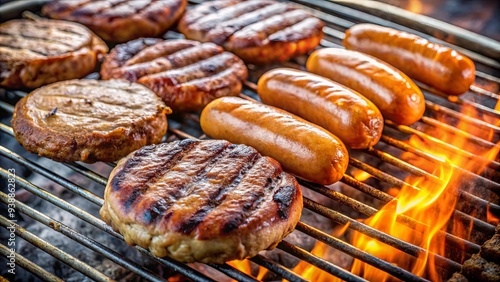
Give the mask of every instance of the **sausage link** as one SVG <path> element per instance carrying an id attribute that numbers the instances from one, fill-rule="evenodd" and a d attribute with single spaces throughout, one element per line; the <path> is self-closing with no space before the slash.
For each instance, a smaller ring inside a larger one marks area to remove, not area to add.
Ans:
<path id="1" fill-rule="evenodd" d="M 224 97 L 213 101 L 205 107 L 201 114 L 200 123 L 203 130 L 208 136 L 217 139 L 225 139 L 233 143 L 245 144 L 256 148 L 261 154 L 269 156 L 280 162 L 285 170 L 303 179 L 324 185 L 331 184 L 341 179 L 346 170 L 348 163 L 348 152 L 343 143 L 335 136 L 326 130 L 289 113 L 274 107 L 249 101 L 236 97 Z"/>
<path id="2" fill-rule="evenodd" d="M 313 73 L 326 77 L 346 86 L 358 92 L 367 98 L 375 104 L 385 118 L 402 125 L 410 125 L 417 121 L 423 116 L 425 109 L 425 99 L 420 89 L 410 78 L 400 71 L 388 64 L 374 57 L 359 52 L 346 50 L 337 48 L 323 48 L 312 53 L 309 57 L 306 64 L 308 70 Z"/>
<path id="3" fill-rule="evenodd" d="M 378 108 L 370 101 L 358 93 L 342 85 L 336 83 L 326 78 L 306 72 L 292 69 L 280 68 L 270 71 L 262 75 L 258 82 L 258 93 L 263 103 L 280 108 L 297 115 L 328 130 L 341 139 L 348 148 L 361 149 L 375 145 L 381 137 L 383 128 L 383 118 Z"/>
<path id="4" fill-rule="evenodd" d="M 468 58 L 447 47 L 434 43 L 415 35 L 390 28 L 369 24 L 359 24 L 347 29 L 343 44 L 346 48 L 362 52 L 376 57 L 383 60 L 402 71 L 410 77 L 429 85 L 448 94 L 455 95 L 459 95 L 467 92 L 475 77 L 475 67 L 473 62 Z"/>

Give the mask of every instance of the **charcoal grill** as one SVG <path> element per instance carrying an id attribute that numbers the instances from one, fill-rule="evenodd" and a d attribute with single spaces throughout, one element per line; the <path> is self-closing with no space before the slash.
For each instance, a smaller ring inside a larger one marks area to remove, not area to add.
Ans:
<path id="1" fill-rule="evenodd" d="M 442 131 L 464 137 L 475 146 L 490 148 L 497 146 L 500 139 L 500 112 L 493 109 L 499 99 L 498 90 L 500 83 L 500 63 L 498 59 L 500 43 L 449 25 L 430 24 L 422 26 L 422 22 L 399 17 L 392 13 L 377 11 L 376 16 L 366 12 L 366 7 L 343 1 L 339 3 L 316 0 L 309 1 L 295 0 L 297 4 L 309 9 L 326 23 L 323 47 L 341 47 L 345 29 L 358 22 L 371 22 L 412 32 L 463 52 L 474 60 L 477 68 L 476 81 L 468 93 L 451 101 L 435 90 L 419 83 L 425 95 L 427 109 L 424 117 L 413 126 L 403 126 L 387 121 L 381 141 L 374 148 L 350 151 L 349 169 L 341 181 L 343 185 L 362 192 L 364 197 L 351 196 L 330 187 L 299 181 L 303 187 L 334 200 L 339 206 L 365 217 L 375 215 L 377 208 L 363 200 L 368 197 L 385 204 L 394 199 L 383 187 L 402 187 L 409 184 L 403 180 L 406 175 L 420 176 L 439 183 L 439 177 L 405 161 L 399 157 L 402 152 L 410 152 L 416 157 L 432 163 L 447 164 L 441 159 L 404 142 L 412 135 L 416 135 L 430 144 L 469 160 L 482 159 L 479 156 L 449 144 L 432 135 L 430 129 Z M 486 168 L 480 175 L 456 166 L 464 183 L 475 182 L 474 189 L 458 189 L 459 202 L 449 222 L 460 222 L 470 227 L 475 235 L 469 238 L 461 238 L 450 226 L 436 235 L 445 238 L 447 249 L 456 250 L 445 256 L 430 254 L 446 277 L 461 269 L 463 261 L 479 251 L 481 245 L 495 233 L 495 225 L 489 215 L 500 217 L 499 194 L 500 190 L 499 155 L 491 161 L 486 161 Z M 69 169 L 103 187 L 108 180 L 95 167 L 78 163 L 56 164 L 54 170 L 44 167 L 35 156 L 23 157 L 16 149 L 7 147 L 7 141 L 13 139 L 13 132 L 8 122 L 16 101 L 27 94 L 21 91 L 0 89 L 0 108 L 7 113 L 6 122 L 0 124 L 0 160 L 23 166 L 33 173 L 44 177 L 46 182 L 60 185 L 81 199 L 99 207 L 104 203 L 101 197 L 60 174 L 59 169 Z M 136 280 L 161 281 L 170 279 L 155 269 L 145 268 L 140 262 L 108 247 L 106 242 L 81 233 L 66 222 L 57 220 L 16 199 L 16 213 L 34 220 L 57 232 L 57 236 L 65 236 L 99 255 L 130 271 Z M 92 280 L 107 281 L 112 279 L 69 250 L 58 248 L 33 232 L 23 228 L 22 222 L 13 222 L 5 213 L 0 218 L 1 232 L 14 225 L 16 239 L 26 241 Z M 99 217 L 53 194 L 43 187 L 13 173 L 10 166 L 0 167 L 0 175 L 5 183 L 14 178 L 16 190 L 25 189 L 62 212 L 67 212 L 77 219 L 123 241 L 123 237 L 104 223 Z M 316 228 L 313 223 L 300 221 L 297 230 L 343 253 L 376 267 L 398 279 L 406 281 L 428 281 L 405 269 L 371 255 L 332 235 L 327 231 Z M 349 229 L 362 233 L 415 257 L 425 252 L 422 248 L 389 235 L 366 225 L 353 216 L 304 197 L 304 207 L 340 225 L 349 224 Z M 366 281 L 337 265 L 314 255 L 309 251 L 291 243 L 286 237 L 276 248 L 345 281 Z M 193 113 L 169 117 L 169 131 L 164 142 L 188 138 L 207 138 L 200 129 L 198 115 Z M 192 266 L 167 258 L 154 258 L 148 250 L 135 246 L 140 256 L 154 260 L 163 268 L 193 281 L 216 281 L 210 275 Z M 248 259 L 254 264 L 263 267 L 281 278 L 291 281 L 307 281 L 280 263 L 261 255 Z M 62 281 L 69 277 L 59 277 L 33 262 L 33 257 L 16 254 L 16 266 L 30 272 L 41 280 Z M 255 277 L 227 264 L 208 264 L 208 268 L 239 281 L 256 281 Z M 1 18 L 20 16 L 20 12 L 26 10 L 39 11 L 42 1 L 22 1 L 2 10 Z M 260 68 L 250 66 L 250 77 L 241 94 L 242 98 L 257 99 L 255 82 L 264 71 L 279 65 Z M 459 118 L 471 127 L 492 131 L 493 138 L 489 141 L 458 128 L 453 123 Z M 474 107 L 489 122 L 463 114 L 459 111 L 466 105 Z M 407 216 L 398 216 L 397 221 L 412 228 L 417 228 L 421 223 Z M 354 176 L 355 171 L 363 171 L 370 174 L 375 182 L 359 181 Z M 303 68 L 305 57 L 300 57 L 279 66 Z M 2 209 L 6 209 L 10 199 L 6 188 L 0 195 Z M 0 252 L 3 257 L 9 257 L 9 245 L 3 240 L 0 244 Z M 437 39 L 453 35 L 456 45 Z M 178 33 L 169 31 L 166 37 L 181 37 Z M 448 118 L 449 123 L 438 121 L 437 116 Z M 189 1 L 193 5 L 201 1 Z M 111 168 L 115 164 L 106 164 Z"/>

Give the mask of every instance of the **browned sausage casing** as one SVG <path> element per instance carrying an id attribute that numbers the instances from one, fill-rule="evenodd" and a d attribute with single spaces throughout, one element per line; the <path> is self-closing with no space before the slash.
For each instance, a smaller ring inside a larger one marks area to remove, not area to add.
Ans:
<path id="1" fill-rule="evenodd" d="M 233 143 L 245 144 L 256 148 L 261 154 L 269 156 L 280 162 L 285 170 L 303 179 L 324 185 L 331 184 L 341 179 L 348 165 L 348 153 L 343 143 L 335 136 L 326 130 L 287 112 L 274 107 L 249 101 L 236 97 L 223 97 L 209 103 L 202 111 L 200 121 L 203 131 L 209 136 L 216 139 L 225 139 Z"/>
<path id="2" fill-rule="evenodd" d="M 408 125 L 412 124 L 420 119 L 424 113 L 425 109 L 425 99 L 419 87 L 408 77 L 403 73 L 390 65 L 374 57 L 359 52 L 346 50 L 337 48 L 323 48 L 314 52 L 309 56 L 306 66 L 309 71 L 328 78 L 355 90 L 367 98 L 375 104 L 385 118 L 402 125 Z"/>
<path id="3" fill-rule="evenodd" d="M 429 41 L 416 35 L 381 26 L 370 24 L 358 24 L 347 30 L 343 43 L 346 48 L 359 51 L 376 57 L 383 60 L 402 71 L 410 77 L 427 84 L 446 93 L 453 95 L 459 95 L 465 93 L 474 81 L 475 73 L 475 67 L 473 62 L 468 58 L 451 49 Z"/>
<path id="4" fill-rule="evenodd" d="M 367 148 L 377 143 L 381 137 L 383 128 L 383 118 L 378 108 L 370 101 L 360 94 L 346 87 L 321 76 L 298 70 L 283 68 L 279 68 L 270 71 L 261 76 L 258 82 L 258 93 L 262 101 L 266 104 L 280 108 L 297 115 L 328 130 L 342 140 L 347 147 L 355 149 Z"/>

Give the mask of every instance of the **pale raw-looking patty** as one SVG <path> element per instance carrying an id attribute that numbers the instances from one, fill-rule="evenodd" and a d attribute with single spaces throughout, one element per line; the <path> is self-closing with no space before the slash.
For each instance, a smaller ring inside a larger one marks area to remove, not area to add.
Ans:
<path id="1" fill-rule="evenodd" d="M 70 80 L 62 82 L 54 83 L 35 90 L 22 99 L 16 104 L 11 123 L 15 137 L 25 149 L 33 153 L 59 161 L 65 162 L 80 161 L 86 162 L 105 161 L 109 162 L 118 160 L 133 151 L 148 144 L 159 143 L 167 131 L 167 122 L 166 115 L 172 111 L 151 91 L 142 85 L 116 80 L 105 81 L 87 80 Z"/>
<path id="2" fill-rule="evenodd" d="M 101 75 L 102 79 L 125 79 L 143 84 L 155 92 L 175 112 L 200 110 L 214 99 L 225 96 L 235 96 L 239 94 L 242 88 L 242 83 L 247 79 L 248 71 L 243 61 L 233 54 L 225 51 L 222 47 L 212 43 L 201 43 L 194 41 L 181 39 L 173 40 L 165 40 L 154 38 L 142 38 L 118 45 L 113 49 L 102 64 Z"/>
<path id="3" fill-rule="evenodd" d="M 43 6 L 42 13 L 53 19 L 62 19 L 81 23 L 91 29 L 102 38 L 107 41 L 118 42 L 124 42 L 142 37 L 155 37 L 160 36 L 168 30 L 180 17 L 183 13 L 187 5 L 187 0 L 54 0 Z"/>
<path id="4" fill-rule="evenodd" d="M 296 5 L 268 0 L 251 0 L 247 1 L 231 0 L 220 0 L 206 2 L 186 11 L 179 23 L 178 28 L 187 38 L 203 42 L 213 42 L 222 46 L 227 50 L 234 53 L 248 63 L 264 64 L 277 61 L 285 61 L 295 56 L 306 53 L 314 49 L 319 43 L 323 36 L 322 30 L 324 23 Z"/>
<path id="5" fill-rule="evenodd" d="M 41 19 L 36 21 L 20 19 L 10 21 L 0 24 L 0 86 L 16 88 L 34 88 L 57 81 L 80 78 L 94 71 L 99 58 L 109 50 L 103 41 L 88 29 L 80 24 L 63 21 Z"/>
<path id="6" fill-rule="evenodd" d="M 282 171 L 280 164 L 272 158 L 262 156 L 250 146 L 232 144 L 224 140 L 208 140 L 202 141 L 188 139 L 165 144 L 146 146 L 122 159 L 111 173 L 105 190 L 104 204 L 100 211 L 102 219 L 123 235 L 127 243 L 149 248 L 153 255 L 160 257 L 168 256 L 180 261 L 189 262 L 221 263 L 231 260 L 254 256 L 260 251 L 273 248 L 287 235 L 292 232 L 300 217 L 303 205 L 301 189 L 294 177 Z"/>

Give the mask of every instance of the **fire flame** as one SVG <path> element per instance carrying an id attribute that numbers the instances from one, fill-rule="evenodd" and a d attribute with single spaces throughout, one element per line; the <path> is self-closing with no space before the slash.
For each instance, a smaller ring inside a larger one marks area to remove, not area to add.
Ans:
<path id="1" fill-rule="evenodd" d="M 355 179 L 362 182 L 366 180 L 371 177 L 371 173 L 370 175 L 368 172 L 358 169 L 354 169 L 352 174 Z"/>
<path id="2" fill-rule="evenodd" d="M 403 154 L 401 158 L 439 177 L 439 181 L 434 181 L 421 177 L 409 176 L 404 180 L 408 185 L 402 187 L 394 200 L 386 204 L 378 213 L 363 222 L 368 225 L 395 237 L 418 246 L 427 251 L 417 258 L 411 256 L 360 233 L 356 232 L 353 238 L 353 245 L 382 259 L 409 270 L 416 275 L 425 276 L 432 281 L 441 281 L 442 279 L 432 260 L 433 256 L 429 256 L 430 253 L 444 255 L 444 245 L 443 236 L 435 235 L 445 226 L 452 214 L 457 200 L 457 190 L 460 186 L 460 174 L 456 168 L 463 168 L 479 174 L 486 165 L 485 159 L 492 160 L 498 153 L 499 149 L 498 145 L 488 150 L 480 151 L 476 148 L 470 147 L 466 139 L 442 132 L 438 138 L 446 143 L 484 157 L 476 161 L 472 161 L 456 154 L 443 154 L 444 150 L 415 135 L 410 138 L 409 142 L 412 146 L 439 158 L 442 162 L 430 167 L 431 162 L 413 158 L 410 153 Z M 352 266 L 351 271 L 371 281 L 386 281 L 390 279 L 389 274 L 356 259 Z M 413 229 L 398 222 L 398 217 L 407 216 L 419 222 L 418 226 Z M 472 226 L 462 226 L 462 233 L 470 233 Z M 470 108 L 463 109 L 469 115 L 475 115 Z M 463 129 L 464 124 L 460 123 L 457 127 Z M 468 132 L 472 130 L 469 123 Z M 493 216 L 488 211 L 489 217 Z"/>

